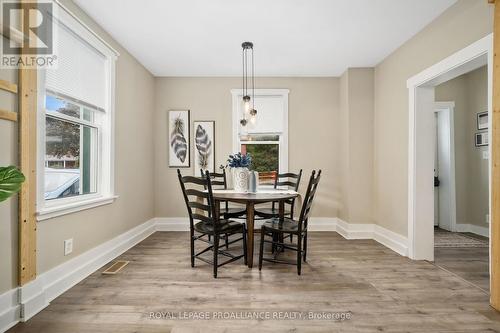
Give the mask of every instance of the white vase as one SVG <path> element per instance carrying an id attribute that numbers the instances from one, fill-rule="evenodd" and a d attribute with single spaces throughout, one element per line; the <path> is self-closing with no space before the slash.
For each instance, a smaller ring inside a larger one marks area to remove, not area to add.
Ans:
<path id="1" fill-rule="evenodd" d="M 233 182 L 234 190 L 238 192 L 247 192 L 248 188 L 248 169 L 246 168 L 233 168 L 232 170 L 233 178 Z"/>

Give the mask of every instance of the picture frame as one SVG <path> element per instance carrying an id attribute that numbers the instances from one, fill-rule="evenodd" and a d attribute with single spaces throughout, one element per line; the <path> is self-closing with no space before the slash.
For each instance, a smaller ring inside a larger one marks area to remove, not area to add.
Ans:
<path id="1" fill-rule="evenodd" d="M 169 167 L 184 168 L 189 168 L 190 166 L 190 110 L 168 110 L 168 135 L 169 145 L 168 143 L 169 150 L 168 155 L 169 163 Z"/>
<path id="2" fill-rule="evenodd" d="M 488 115 L 488 111 L 483 112 L 477 113 L 477 130 L 487 130 L 488 128 L 488 120 L 489 122 Z"/>
<path id="3" fill-rule="evenodd" d="M 477 147 L 488 146 L 488 132 L 478 132 L 480 133 L 475 133 L 475 146 Z"/>
<path id="4" fill-rule="evenodd" d="M 201 170 L 207 170 L 211 173 L 215 173 L 215 121 L 193 121 L 193 139 L 194 169 L 194 175 L 201 176 Z"/>

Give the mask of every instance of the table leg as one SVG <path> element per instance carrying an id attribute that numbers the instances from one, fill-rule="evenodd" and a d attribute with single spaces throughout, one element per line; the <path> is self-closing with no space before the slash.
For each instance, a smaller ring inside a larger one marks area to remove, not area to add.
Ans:
<path id="1" fill-rule="evenodd" d="M 247 202 L 246 207 L 246 213 L 247 233 L 248 231 L 247 238 L 248 236 L 247 243 L 247 263 L 249 268 L 253 268 L 253 263 L 254 241 L 254 203 L 252 202 Z"/>
<path id="2" fill-rule="evenodd" d="M 215 207 L 215 215 L 216 213 L 215 219 L 217 222 L 220 218 L 220 201 L 214 199 Z"/>
<path id="3" fill-rule="evenodd" d="M 284 221 L 285 203 L 282 199 L 280 202 L 279 200 L 279 219 L 280 223 L 283 223 Z M 282 233 L 280 234 L 279 235 L 279 242 L 284 243 L 284 238 Z M 282 252 L 284 252 L 284 248 L 280 246 L 278 249 L 277 253 Z"/>
<path id="4" fill-rule="evenodd" d="M 283 222 L 284 220 L 285 204 L 285 202 L 283 201 L 279 201 L 279 216 L 280 222 Z"/>

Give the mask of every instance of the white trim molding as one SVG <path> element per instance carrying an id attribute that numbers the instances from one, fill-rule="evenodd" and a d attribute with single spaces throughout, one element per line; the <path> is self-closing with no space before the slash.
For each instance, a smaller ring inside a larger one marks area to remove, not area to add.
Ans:
<path id="1" fill-rule="evenodd" d="M 14 288 L 0 295 L 0 332 L 4 332 L 18 323 L 20 316 L 20 306 L 18 300 L 18 289 Z"/>
<path id="2" fill-rule="evenodd" d="M 108 241 L 40 275 L 33 281 L 19 288 L 19 299 L 21 306 L 21 311 L 20 320 L 25 321 L 31 318 L 45 307 L 54 299 L 75 285 L 100 268 L 108 263 L 152 234 L 156 231 L 155 224 L 155 220 L 152 219 Z"/>
<path id="3" fill-rule="evenodd" d="M 456 224 L 456 231 L 459 232 L 467 232 L 471 233 L 485 237 L 490 237 L 489 233 L 490 229 L 488 227 L 484 227 L 472 224 Z"/>
<path id="4" fill-rule="evenodd" d="M 434 109 L 434 87 L 440 84 L 487 64 L 488 68 L 488 111 L 490 115 L 489 120 L 491 129 L 493 50 L 493 34 L 490 34 L 408 79 L 407 84 L 409 96 L 408 147 L 408 241 L 409 257 L 413 259 L 434 261 L 433 235 L 434 231 L 434 207 L 433 184 L 427 180 L 433 177 L 434 162 L 435 135 L 433 135 Z M 491 178 L 491 158 L 489 164 L 489 172 Z M 491 130 L 488 137 L 491 143 Z M 491 201 L 491 187 L 490 189 L 490 203 Z M 491 157 L 491 144 L 489 148 Z"/>
<path id="5" fill-rule="evenodd" d="M 45 102 L 48 86 L 46 70 L 39 70 L 38 80 L 37 144 L 37 217 L 39 221 L 99 206 L 113 203 L 116 198 L 114 186 L 115 124 L 116 61 L 119 55 L 115 49 L 91 29 L 58 0 L 53 0 L 56 11 L 54 20 L 61 29 L 66 29 L 81 39 L 81 43 L 87 44 L 104 57 L 104 74 L 105 99 L 102 105 L 96 105 L 95 116 L 95 121 L 87 123 L 81 119 L 72 119 L 78 124 L 83 124 L 89 127 L 94 127 L 97 133 L 95 144 L 96 158 L 92 158 L 92 165 L 95 169 L 97 174 L 95 178 L 96 188 L 95 193 L 48 200 L 45 199 L 45 184 L 46 130 L 45 126 L 47 114 L 60 120 L 66 117 L 58 113 L 51 113 L 45 109 Z M 64 95 L 64 92 L 52 87 L 55 92 Z M 84 103 L 75 103 L 73 103 L 84 108 Z M 78 96 L 66 96 L 71 99 Z M 57 39 L 57 32 L 54 37 Z"/>
<path id="6" fill-rule="evenodd" d="M 408 256 L 408 241 L 406 237 L 374 224 L 362 224 L 348 223 L 338 218 L 314 217 L 309 220 L 309 231 L 334 231 L 338 233 L 343 237 L 347 239 L 372 239 L 403 256 Z M 156 231 L 189 231 L 189 220 L 185 217 L 177 218 L 156 218 Z M 259 227 L 259 221 L 255 221 L 255 225 L 258 230 Z"/>
<path id="7" fill-rule="evenodd" d="M 114 195 L 109 197 L 102 197 L 90 198 L 86 200 L 80 200 L 64 205 L 58 205 L 54 207 L 45 207 L 41 209 L 37 212 L 37 221 L 41 221 L 68 214 L 74 213 L 80 211 L 97 207 L 113 203 L 119 196 Z"/>

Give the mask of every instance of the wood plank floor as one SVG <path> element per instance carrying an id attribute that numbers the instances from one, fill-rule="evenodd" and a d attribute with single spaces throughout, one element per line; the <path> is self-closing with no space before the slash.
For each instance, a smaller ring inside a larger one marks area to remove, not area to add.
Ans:
<path id="1" fill-rule="evenodd" d="M 311 233 L 308 263 L 303 266 L 303 276 L 297 276 L 294 266 L 265 263 L 261 273 L 256 266 L 250 270 L 240 261 L 220 268 L 218 279 L 212 279 L 210 266 L 200 262 L 196 268 L 189 267 L 188 233 L 157 232 L 118 258 L 129 261 L 129 265 L 117 275 L 103 275 L 96 272 L 55 300 L 45 309 L 27 323 L 18 324 L 10 332 L 197 332 L 431 332 L 500 332 L 500 314 L 489 307 L 487 294 L 456 276 L 428 262 L 416 262 L 400 256 L 372 240 L 346 240 L 334 232 Z M 228 312 L 234 315 L 248 311 L 269 312 L 272 317 L 279 311 L 313 312 L 317 313 L 348 312 L 351 316 L 349 320 L 338 321 L 332 320 L 229 319 L 192 320 L 179 318 L 179 312 L 186 311 Z M 178 317 L 175 319 L 150 319 L 150 312 L 163 312 Z"/>
<path id="2" fill-rule="evenodd" d="M 486 292 L 489 292 L 489 248 L 461 247 L 455 248 L 435 248 L 435 264 L 459 276 L 474 285 L 482 289 Z M 463 233 L 471 237 L 488 241 L 488 238 L 469 233 Z"/>

